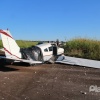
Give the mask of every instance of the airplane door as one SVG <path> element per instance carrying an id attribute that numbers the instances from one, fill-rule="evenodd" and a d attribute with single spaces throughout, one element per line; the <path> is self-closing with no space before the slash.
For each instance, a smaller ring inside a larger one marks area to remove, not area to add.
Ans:
<path id="1" fill-rule="evenodd" d="M 49 60 L 52 56 L 53 54 L 53 50 L 52 45 L 51 47 L 45 48 L 43 52 L 44 60 L 45 61 Z"/>
<path id="2" fill-rule="evenodd" d="M 53 55 L 57 55 L 57 46 L 54 46 L 53 49 Z"/>

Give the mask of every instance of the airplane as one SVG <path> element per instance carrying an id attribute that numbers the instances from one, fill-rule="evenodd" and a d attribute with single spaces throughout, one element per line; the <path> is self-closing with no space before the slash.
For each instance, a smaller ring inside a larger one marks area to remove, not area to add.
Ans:
<path id="1" fill-rule="evenodd" d="M 64 49 L 56 46 L 55 44 L 47 43 L 45 43 L 34 46 L 27 48 L 20 48 L 12 36 L 9 30 L 8 29 L 6 30 L 1 30 L 0 28 L 0 32 L 3 45 L 3 49 L 0 49 L 5 52 L 5 56 L 1 56 L 0 58 L 11 60 L 13 63 L 16 62 L 24 62 L 30 64 L 30 65 L 41 64 L 45 62 L 50 60 L 53 56 L 54 55 L 58 56 L 63 54 L 64 53 Z"/>
<path id="2" fill-rule="evenodd" d="M 5 56 L 0 56 L 0 59 L 5 59 L 9 60 L 13 62 L 22 62 L 27 63 L 31 65 L 40 64 L 47 62 L 54 63 L 52 62 L 57 63 L 72 65 L 75 65 L 83 67 L 89 67 L 96 68 L 100 68 L 100 61 L 96 60 L 95 60 L 80 58 L 73 57 L 67 56 L 64 55 L 64 49 L 57 46 L 55 45 L 57 44 L 45 43 L 41 44 L 27 48 L 20 48 L 16 42 L 13 38 L 12 35 L 11 35 L 9 30 L 0 30 L 1 37 L 3 45 L 3 49 L 0 49 L 0 50 L 5 52 Z M 51 60 L 53 59 L 54 61 Z"/>

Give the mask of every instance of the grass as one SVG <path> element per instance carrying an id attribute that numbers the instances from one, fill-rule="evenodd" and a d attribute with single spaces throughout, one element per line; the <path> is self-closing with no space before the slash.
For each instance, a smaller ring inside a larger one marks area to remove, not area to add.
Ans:
<path id="1" fill-rule="evenodd" d="M 2 42 L 0 39 L 0 48 L 2 48 L 3 47 Z"/>
<path id="2" fill-rule="evenodd" d="M 21 40 L 16 40 L 17 43 L 20 48 L 24 48 L 36 45 L 38 42 L 29 41 Z M 2 41 L 0 39 L 0 48 L 3 48 Z"/>
<path id="3" fill-rule="evenodd" d="M 29 41 L 21 40 L 16 40 L 16 41 L 19 46 L 19 47 L 24 48 L 33 46 L 37 44 L 38 42 Z"/>
<path id="4" fill-rule="evenodd" d="M 66 43 L 65 48 L 64 46 L 65 50 L 65 54 L 69 56 L 79 57 L 84 58 L 91 59 L 100 60 L 100 41 L 87 39 L 83 39 L 79 38 L 80 39 L 73 39 L 67 42 Z"/>

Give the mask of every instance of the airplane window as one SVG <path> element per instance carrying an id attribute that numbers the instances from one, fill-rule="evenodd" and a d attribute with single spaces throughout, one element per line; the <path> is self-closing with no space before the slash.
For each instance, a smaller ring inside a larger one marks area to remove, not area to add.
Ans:
<path id="1" fill-rule="evenodd" d="M 49 46 L 49 51 L 53 51 L 51 46 L 50 48 Z"/>
<path id="2" fill-rule="evenodd" d="M 46 49 L 44 49 L 45 52 L 49 52 L 48 51 L 47 47 Z"/>

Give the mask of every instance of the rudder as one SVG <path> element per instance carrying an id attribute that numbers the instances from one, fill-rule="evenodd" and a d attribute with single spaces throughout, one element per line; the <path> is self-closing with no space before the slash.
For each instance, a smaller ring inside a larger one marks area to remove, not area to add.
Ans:
<path id="1" fill-rule="evenodd" d="M 21 58 L 20 48 L 17 44 L 16 42 L 11 35 L 9 30 L 0 30 L 1 36 L 2 41 L 5 53 L 6 57 L 10 57 L 16 59 L 17 59 Z"/>

